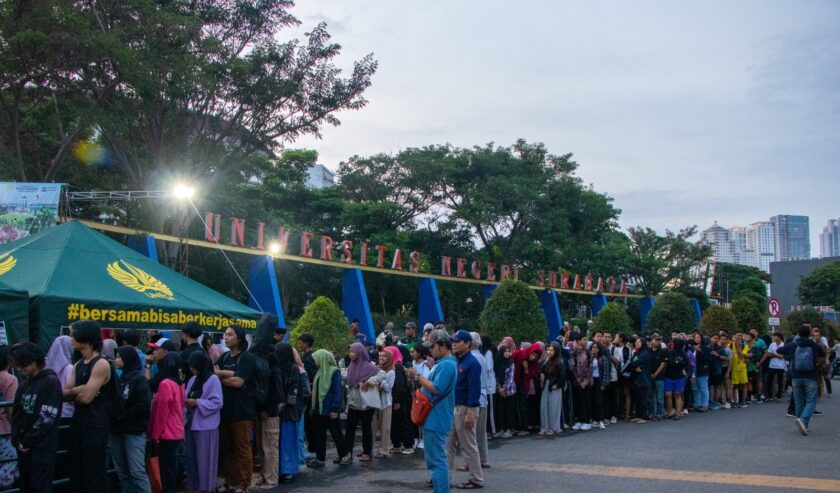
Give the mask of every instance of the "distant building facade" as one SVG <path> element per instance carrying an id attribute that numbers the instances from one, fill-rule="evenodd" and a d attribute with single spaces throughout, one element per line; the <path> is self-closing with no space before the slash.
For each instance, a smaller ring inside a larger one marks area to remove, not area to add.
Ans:
<path id="1" fill-rule="evenodd" d="M 307 174 L 306 187 L 312 189 L 320 189 L 335 186 L 335 174 L 322 164 L 316 164 L 307 170 Z"/>
<path id="2" fill-rule="evenodd" d="M 809 224 L 809 220 L 808 216 L 787 215 L 779 215 L 769 218 L 774 228 L 775 252 L 775 261 L 783 261 L 805 259 L 809 259 L 811 255 L 810 249 Z"/>
<path id="3" fill-rule="evenodd" d="M 831 257 L 840 257 L 840 219 L 831 219 L 823 229 L 822 233 L 820 235 L 820 255 L 822 258 Z"/>
<path id="4" fill-rule="evenodd" d="M 769 272 L 771 262 L 775 261 L 775 237 L 773 224 L 769 222 L 757 222 L 749 225 L 746 229 L 746 237 L 747 249 L 750 254 L 750 265 L 757 267 L 765 272 Z"/>

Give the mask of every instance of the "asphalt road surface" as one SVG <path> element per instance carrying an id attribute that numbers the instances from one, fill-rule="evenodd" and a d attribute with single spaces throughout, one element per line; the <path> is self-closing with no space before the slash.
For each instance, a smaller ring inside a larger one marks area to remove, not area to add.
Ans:
<path id="1" fill-rule="evenodd" d="M 690 415 L 677 422 L 669 420 L 641 425 L 618 423 L 602 431 L 566 432 L 551 438 L 533 436 L 491 440 L 489 456 L 491 467 L 485 471 L 485 491 L 514 492 L 590 492 L 594 493 L 721 492 L 840 491 L 840 400 L 840 395 L 820 401 L 817 407 L 825 415 L 812 418 L 810 436 L 802 436 L 796 429 L 793 418 L 785 417 L 786 403 L 768 403 L 752 405 L 745 409 L 731 409 Z M 328 454 L 328 464 L 324 469 L 313 471 L 304 467 L 293 483 L 281 486 L 271 491 L 354 492 L 431 491 L 423 483 L 428 477 L 421 450 L 413 456 L 399 456 L 340 468 L 330 462 L 335 453 L 333 448 Z M 465 481 L 468 473 L 455 471 L 453 482 Z"/>

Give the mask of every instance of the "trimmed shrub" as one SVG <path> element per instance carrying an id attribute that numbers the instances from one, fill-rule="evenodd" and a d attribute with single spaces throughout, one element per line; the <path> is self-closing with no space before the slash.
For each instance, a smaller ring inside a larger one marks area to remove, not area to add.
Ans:
<path id="1" fill-rule="evenodd" d="M 494 341 L 500 341 L 502 337 L 511 336 L 517 341 L 542 341 L 546 339 L 547 331 L 545 316 L 538 298 L 534 291 L 524 282 L 509 280 L 504 280 L 491 296 L 481 313 L 479 322 L 481 330 L 491 336 Z"/>

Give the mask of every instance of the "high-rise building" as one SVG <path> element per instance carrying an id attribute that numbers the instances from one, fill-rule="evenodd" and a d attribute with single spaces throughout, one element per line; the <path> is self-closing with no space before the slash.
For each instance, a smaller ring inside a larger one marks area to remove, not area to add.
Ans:
<path id="1" fill-rule="evenodd" d="M 830 219 L 820 235 L 821 252 L 820 255 L 822 258 L 831 257 L 840 257 L 840 219 Z"/>
<path id="2" fill-rule="evenodd" d="M 775 261 L 775 237 L 773 223 L 764 221 L 750 224 L 746 229 L 746 237 L 747 249 L 751 254 L 750 264 L 766 272 L 769 272 L 770 262 Z"/>
<path id="3" fill-rule="evenodd" d="M 747 247 L 746 232 L 744 227 L 733 227 L 729 229 L 729 246 L 733 263 L 745 265 L 752 265 L 752 254 L 748 251 Z"/>
<path id="4" fill-rule="evenodd" d="M 732 243 L 730 239 L 730 231 L 718 225 L 716 220 L 713 226 L 701 232 L 701 243 L 707 244 L 713 247 L 713 259 L 715 262 L 734 263 Z"/>
<path id="5" fill-rule="evenodd" d="M 809 220 L 808 216 L 785 215 L 778 215 L 769 218 L 774 227 L 775 255 L 775 261 L 784 261 L 810 258 Z"/>
<path id="6" fill-rule="evenodd" d="M 311 189 L 320 189 L 330 187 L 335 184 L 335 176 L 333 172 L 328 169 L 324 164 L 316 164 L 307 170 L 307 175 L 306 186 Z"/>

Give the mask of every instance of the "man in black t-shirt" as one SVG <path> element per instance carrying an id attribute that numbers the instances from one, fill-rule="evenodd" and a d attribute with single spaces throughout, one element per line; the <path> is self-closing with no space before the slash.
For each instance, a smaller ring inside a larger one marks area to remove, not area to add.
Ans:
<path id="1" fill-rule="evenodd" d="M 678 338 L 672 341 L 673 349 L 666 351 L 658 370 L 660 374 L 664 375 L 665 412 L 665 416 L 679 421 L 683 411 L 683 400 L 682 396 L 685 386 L 685 381 L 686 369 L 688 366 L 688 360 L 684 350 L 685 341 Z"/>
<path id="2" fill-rule="evenodd" d="M 187 381 L 191 375 L 192 375 L 188 363 L 190 355 L 194 353 L 204 351 L 199 342 L 199 340 L 203 331 L 200 325 L 196 322 L 188 322 L 181 327 L 182 337 L 187 346 L 179 353 L 183 362 L 182 369 L 183 376 Z"/>
<path id="3" fill-rule="evenodd" d="M 252 452 L 250 438 L 254 421 L 257 416 L 256 405 L 253 387 L 257 369 L 257 363 L 254 355 L 246 351 L 248 346 L 243 328 L 236 325 L 227 328 L 224 334 L 225 344 L 230 350 L 220 357 L 215 368 L 215 373 L 222 381 L 223 405 L 221 412 L 220 438 L 220 472 L 229 489 L 246 489 L 251 485 L 252 471 Z"/>

